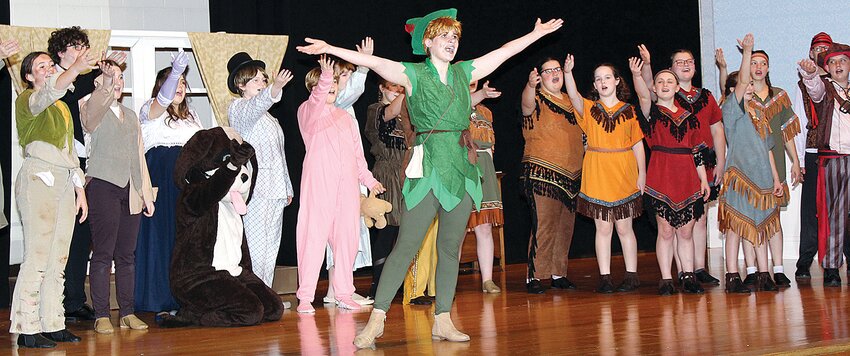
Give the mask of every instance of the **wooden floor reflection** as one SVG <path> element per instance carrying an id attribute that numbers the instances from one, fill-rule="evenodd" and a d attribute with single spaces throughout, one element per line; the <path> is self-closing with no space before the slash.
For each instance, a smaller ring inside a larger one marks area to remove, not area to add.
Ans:
<path id="1" fill-rule="evenodd" d="M 529 355 L 592 354 L 615 355 L 659 354 L 664 355 L 697 354 L 707 355 L 785 353 L 850 354 L 850 301 L 845 270 L 841 271 L 844 284 L 841 288 L 822 288 L 820 271 L 816 271 L 810 284 L 791 287 L 777 293 L 761 292 L 750 295 L 726 295 L 721 287 L 708 287 L 704 295 L 656 296 L 658 273 L 654 254 L 642 254 L 639 259 L 641 287 L 637 293 L 601 295 L 592 292 L 597 280 L 595 259 L 571 260 L 571 278 L 580 288 L 576 291 L 550 291 L 542 295 L 527 295 L 524 290 L 525 265 L 511 265 L 495 277 L 506 292 L 496 295 L 481 294 L 479 275 L 461 275 L 453 314 L 456 325 L 473 339 L 467 343 L 431 342 L 430 333 L 433 308 L 394 304 L 388 315 L 385 334 L 379 339 L 375 350 L 362 350 L 356 354 L 393 355 L 469 355 L 522 354 Z M 84 355 L 259 354 L 349 355 L 355 352 L 352 340 L 368 319 L 370 307 L 356 313 L 317 305 L 316 315 L 301 315 L 288 310 L 280 322 L 242 328 L 209 328 L 161 329 L 154 327 L 147 331 L 116 330 L 115 335 L 95 335 L 91 323 L 70 324 L 68 328 L 84 338 L 79 344 L 63 344 L 50 351 L 16 349 L 9 334 L 0 332 L 0 344 L 10 346 L 13 354 L 66 355 Z M 716 276 L 721 276 L 720 250 L 713 250 L 711 272 Z M 0 311 L 0 328 L 9 330 L 8 310 Z M 357 288 L 362 291 L 368 287 L 369 278 L 357 278 Z M 794 261 L 785 261 L 787 275 L 793 276 Z M 141 317 L 152 325 L 153 314 L 141 313 Z M 622 268 L 622 259 L 614 258 L 614 271 Z M 324 295 L 326 282 L 320 283 L 318 295 Z M 285 300 L 294 301 L 292 296 L 284 296 Z M 615 283 L 621 277 L 615 272 Z"/>

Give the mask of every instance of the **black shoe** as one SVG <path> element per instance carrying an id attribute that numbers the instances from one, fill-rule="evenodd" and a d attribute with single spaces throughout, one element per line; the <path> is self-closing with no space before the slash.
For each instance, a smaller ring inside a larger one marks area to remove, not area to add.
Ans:
<path id="1" fill-rule="evenodd" d="M 95 313 L 93 308 L 87 304 L 83 304 L 80 308 L 74 311 L 65 313 L 66 322 L 86 321 L 91 320 L 95 320 Z"/>
<path id="2" fill-rule="evenodd" d="M 542 294 L 544 293 L 546 289 L 539 280 L 535 279 L 533 279 L 526 283 L 527 291 L 530 294 Z"/>
<path id="3" fill-rule="evenodd" d="M 606 274 L 608 275 L 600 275 L 600 279 L 598 287 L 596 290 L 597 293 L 602 293 L 606 294 L 613 293 L 614 291 L 614 287 L 611 281 L 611 277 L 610 274 Z"/>
<path id="4" fill-rule="evenodd" d="M 46 338 L 41 334 L 18 334 L 17 345 L 21 347 L 34 348 L 52 348 L 56 347 L 56 343 Z"/>
<path id="5" fill-rule="evenodd" d="M 66 329 L 64 329 L 54 332 L 48 332 L 42 333 L 43 336 L 52 341 L 57 342 L 80 342 L 81 338 L 73 334 Z"/>
<path id="6" fill-rule="evenodd" d="M 419 296 L 421 297 L 414 298 L 410 300 L 410 304 L 415 305 L 431 305 L 432 303 L 429 297 L 425 296 Z"/>
<path id="7" fill-rule="evenodd" d="M 659 295 L 666 296 L 672 295 L 677 293 L 677 291 L 675 287 L 672 279 L 662 279 L 659 283 L 659 287 L 658 291 Z"/>
<path id="8" fill-rule="evenodd" d="M 696 271 L 694 271 L 694 274 L 696 278 L 700 283 L 707 284 L 718 285 L 720 284 L 720 280 L 711 275 L 704 269 L 700 269 Z"/>
<path id="9" fill-rule="evenodd" d="M 636 272 L 630 272 L 626 271 L 623 282 L 618 286 L 617 291 L 620 292 L 630 292 L 635 290 L 639 287 L 640 283 Z"/>
<path id="10" fill-rule="evenodd" d="M 777 285 L 776 285 L 771 277 L 769 272 L 758 272 L 757 275 L 757 287 L 756 287 L 758 291 L 778 291 Z"/>
<path id="11" fill-rule="evenodd" d="M 774 280 L 777 287 L 789 287 L 791 286 L 791 282 L 789 278 L 783 273 L 774 273 Z"/>
<path id="12" fill-rule="evenodd" d="M 823 285 L 827 287 L 841 287 L 841 282 L 840 275 L 838 269 L 834 269 L 830 268 L 831 269 L 824 269 Z"/>
<path id="13" fill-rule="evenodd" d="M 726 287 L 726 293 L 731 293 L 750 294 L 751 292 L 749 288 L 743 283 L 738 273 L 726 273 L 725 277 Z"/>
<path id="14" fill-rule="evenodd" d="M 744 280 L 743 279 L 743 284 L 747 286 L 752 286 L 756 285 L 757 279 L 757 274 L 755 273 L 751 273 L 753 274 L 748 274 Z"/>
<path id="15" fill-rule="evenodd" d="M 555 279 L 554 277 L 551 282 L 551 287 L 557 289 L 565 289 L 574 290 L 578 287 L 569 280 L 565 277 Z"/>
<path id="16" fill-rule="evenodd" d="M 802 279 L 811 279 L 811 275 L 809 267 L 798 267 L 795 273 L 795 279 L 799 280 Z"/>
<path id="17" fill-rule="evenodd" d="M 681 281 L 682 289 L 685 293 L 693 294 L 697 294 L 704 293 L 704 289 L 701 286 L 695 275 L 695 273 L 691 272 L 687 272 L 683 274 Z"/>

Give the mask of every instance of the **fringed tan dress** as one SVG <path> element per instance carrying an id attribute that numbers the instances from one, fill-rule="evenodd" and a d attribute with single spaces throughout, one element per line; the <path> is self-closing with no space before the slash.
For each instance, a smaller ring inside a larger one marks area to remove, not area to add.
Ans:
<path id="1" fill-rule="evenodd" d="M 622 219 L 637 217 L 642 213 L 643 205 L 640 192 L 637 187 L 638 169 L 632 146 L 641 141 L 644 136 L 639 125 L 634 106 L 620 101 L 612 107 L 606 107 L 603 103 L 584 99 L 584 111 L 578 119 L 578 123 L 587 136 L 587 147 L 583 165 L 583 173 L 577 209 L 580 214 L 593 218 L 611 222 Z"/>
<path id="2" fill-rule="evenodd" d="M 495 143 L 495 137 L 493 127 L 493 116 L 491 111 L 483 105 L 477 105 L 473 109 L 470 119 L 470 125 L 469 130 L 472 138 L 478 147 L 477 160 L 482 176 L 482 201 L 480 210 L 473 209 L 468 221 L 467 228 L 470 230 L 482 224 L 491 224 L 495 226 L 503 225 L 503 207 L 500 190 L 492 155 Z"/>
<path id="3" fill-rule="evenodd" d="M 576 199 L 581 184 L 582 172 L 582 162 L 584 154 L 583 135 L 576 119 L 577 115 L 566 94 L 559 98 L 538 90 L 535 97 L 535 108 L 531 115 L 523 117 L 523 133 L 525 144 L 520 180 L 525 198 L 530 207 L 532 223 L 528 252 L 528 278 L 548 278 L 552 275 L 567 276 L 568 257 L 574 230 Z"/>
<path id="4" fill-rule="evenodd" d="M 727 154 L 727 163 L 720 195 L 718 215 L 720 230 L 725 232 L 730 230 L 754 244 L 759 245 L 765 242 L 780 230 L 779 206 L 788 200 L 787 192 L 781 197 L 773 196 L 773 178 L 769 160 L 767 155 L 775 146 L 775 142 L 771 135 L 770 123 L 756 116 L 750 116 L 732 93 L 722 107 L 728 147 Z"/>

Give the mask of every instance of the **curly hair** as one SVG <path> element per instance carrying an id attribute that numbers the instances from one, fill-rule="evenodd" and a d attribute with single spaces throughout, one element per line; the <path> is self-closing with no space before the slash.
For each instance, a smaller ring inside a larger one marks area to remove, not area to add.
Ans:
<path id="1" fill-rule="evenodd" d="M 69 45 L 74 45 L 78 44 L 83 45 L 90 45 L 87 33 L 78 26 L 72 26 L 74 27 L 63 28 L 52 32 L 48 41 L 48 51 L 55 63 L 60 63 L 59 53 L 61 53 L 65 51 Z"/>
<path id="2" fill-rule="evenodd" d="M 609 63 L 605 63 L 598 65 L 594 71 L 594 79 L 596 70 L 602 67 L 609 67 L 612 71 L 615 79 L 620 81 L 615 90 L 617 99 L 624 102 L 628 101 L 631 95 L 631 91 L 625 81 L 621 76 L 617 68 L 613 64 Z M 594 101 L 599 100 L 600 97 L 598 92 L 594 86 L 590 93 L 589 98 Z"/>

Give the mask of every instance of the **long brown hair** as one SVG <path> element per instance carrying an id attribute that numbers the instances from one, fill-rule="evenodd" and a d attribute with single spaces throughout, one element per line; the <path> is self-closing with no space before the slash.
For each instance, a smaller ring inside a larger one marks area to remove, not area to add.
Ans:
<path id="1" fill-rule="evenodd" d="M 166 119 L 166 125 L 175 120 L 191 119 L 195 119 L 189 110 L 187 93 L 188 91 L 188 82 L 186 82 L 186 92 L 184 92 L 184 99 L 175 109 L 173 105 L 169 105 L 166 109 L 168 116 Z M 166 67 L 158 72 L 153 90 L 150 98 L 156 98 L 162 86 L 170 73 L 171 73 L 172 67 Z M 182 75 L 182 76 L 185 81 L 185 76 L 188 71 L 188 66 Z"/>
<path id="2" fill-rule="evenodd" d="M 619 101 L 627 102 L 631 95 L 631 91 L 625 81 L 621 76 L 619 71 L 613 64 L 609 63 L 604 63 L 597 66 L 594 70 L 594 77 L 596 70 L 602 67 L 609 67 L 612 71 L 614 78 L 619 81 L 615 89 L 616 91 L 616 96 Z M 600 97 L 598 92 L 595 87 L 592 87 L 590 94 L 590 99 L 594 101 L 599 100 Z"/>

